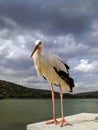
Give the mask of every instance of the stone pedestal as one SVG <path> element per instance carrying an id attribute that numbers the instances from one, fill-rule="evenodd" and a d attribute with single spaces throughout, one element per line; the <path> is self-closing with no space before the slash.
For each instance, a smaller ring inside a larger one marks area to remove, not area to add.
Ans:
<path id="1" fill-rule="evenodd" d="M 79 114 L 68 116 L 66 118 L 72 125 L 73 126 L 64 124 L 63 127 L 60 127 L 60 124 L 55 125 L 55 124 L 46 125 L 46 123 L 47 121 L 40 122 L 32 124 L 27 125 L 27 130 L 98 130 L 98 114 L 90 113 L 81 113 Z M 60 120 L 60 119 L 61 118 L 57 119 Z"/>

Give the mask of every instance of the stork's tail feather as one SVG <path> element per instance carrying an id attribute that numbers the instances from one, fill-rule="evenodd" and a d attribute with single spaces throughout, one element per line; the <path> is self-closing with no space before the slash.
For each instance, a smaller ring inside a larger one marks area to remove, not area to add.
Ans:
<path id="1" fill-rule="evenodd" d="M 73 92 L 73 87 L 75 87 L 74 82 L 74 80 L 70 77 L 68 78 L 66 78 L 64 79 L 69 86 L 70 87 L 70 91 L 68 92 Z"/>
<path id="2" fill-rule="evenodd" d="M 68 83 L 70 87 L 70 92 L 74 91 L 73 90 L 73 87 L 75 87 L 74 82 L 74 81 L 70 76 L 68 82 Z"/>

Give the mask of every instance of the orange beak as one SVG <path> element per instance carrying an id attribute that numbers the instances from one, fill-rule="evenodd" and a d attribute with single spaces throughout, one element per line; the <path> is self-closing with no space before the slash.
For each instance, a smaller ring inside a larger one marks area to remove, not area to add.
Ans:
<path id="1" fill-rule="evenodd" d="M 36 45 L 33 51 L 30 56 L 31 58 L 33 56 L 36 51 L 39 47 L 40 46 Z"/>

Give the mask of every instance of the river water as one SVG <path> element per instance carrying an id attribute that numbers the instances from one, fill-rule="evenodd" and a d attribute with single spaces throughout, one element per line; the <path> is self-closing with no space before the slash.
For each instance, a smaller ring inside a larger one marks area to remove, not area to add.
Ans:
<path id="1" fill-rule="evenodd" d="M 52 103 L 51 99 L 8 99 L 4 100 L 0 100 L 0 130 L 26 130 L 27 123 L 28 124 L 33 123 L 45 120 L 48 120 L 52 118 Z M 64 99 L 64 112 L 65 116 L 70 116 L 68 115 L 76 114 L 84 112 L 91 113 L 98 113 L 98 99 Z M 57 117 L 61 117 L 60 101 L 58 98 L 56 101 L 56 109 Z"/>

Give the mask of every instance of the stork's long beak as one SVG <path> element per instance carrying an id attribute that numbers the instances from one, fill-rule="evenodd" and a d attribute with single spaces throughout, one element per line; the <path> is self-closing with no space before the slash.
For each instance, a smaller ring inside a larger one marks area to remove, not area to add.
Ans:
<path id="1" fill-rule="evenodd" d="M 33 51 L 30 56 L 31 58 L 33 56 L 36 51 L 39 47 L 40 46 L 36 45 Z"/>

